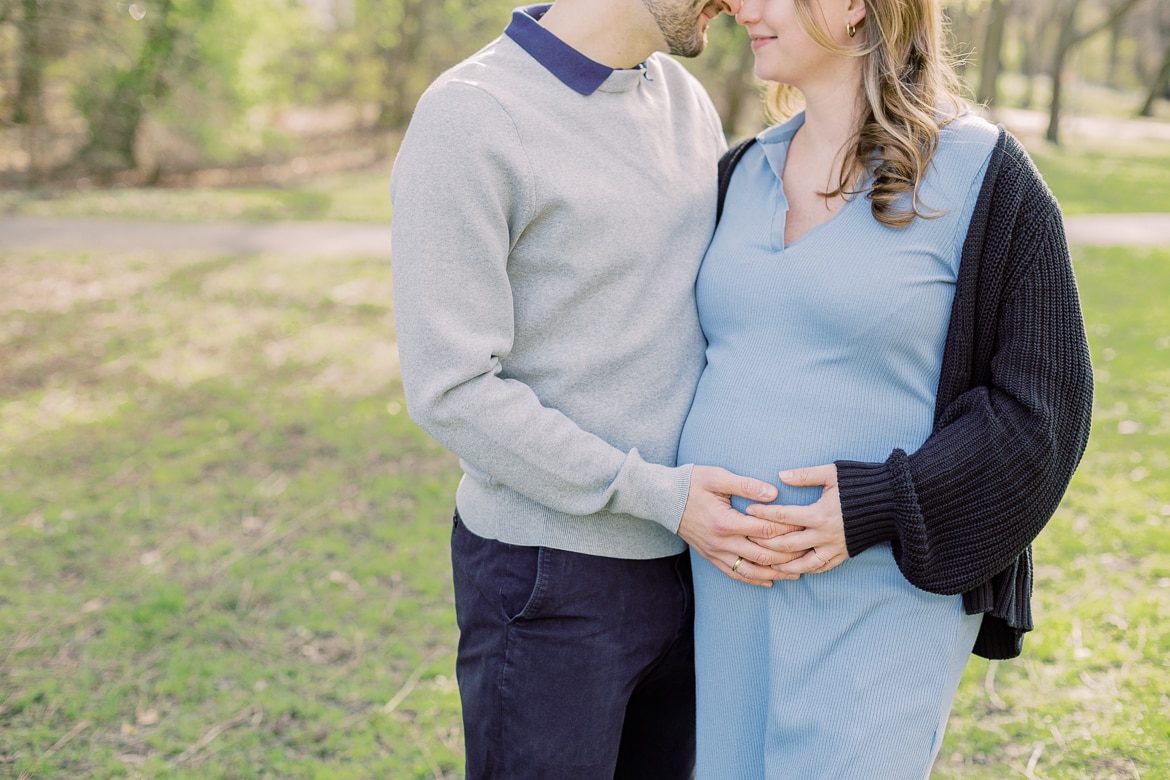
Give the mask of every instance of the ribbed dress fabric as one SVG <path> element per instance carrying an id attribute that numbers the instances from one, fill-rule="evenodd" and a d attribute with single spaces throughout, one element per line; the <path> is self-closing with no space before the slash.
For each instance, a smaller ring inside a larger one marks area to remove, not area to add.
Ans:
<path id="1" fill-rule="evenodd" d="M 846 460 L 882 463 L 896 447 L 912 454 L 931 433 L 942 357 L 963 242 L 998 131 L 970 114 L 945 128 L 922 190 L 922 205 L 934 214 L 901 231 L 878 224 L 865 197 L 851 198 L 833 218 L 785 246 L 787 206 L 781 180 L 789 142 L 804 120 L 800 115 L 763 133 L 736 167 L 722 217 L 696 282 L 700 319 L 708 341 L 707 362 L 680 443 L 679 461 L 711 464 L 776 483 L 779 470 Z M 955 690 L 983 617 L 965 614 L 961 597 L 930 594 L 908 583 L 885 541 L 827 572 L 761 589 L 732 581 L 696 554 L 696 653 L 699 713 L 698 778 L 926 778 L 943 733 Z M 780 486 L 779 503 L 806 504 L 816 500 L 820 489 Z"/>

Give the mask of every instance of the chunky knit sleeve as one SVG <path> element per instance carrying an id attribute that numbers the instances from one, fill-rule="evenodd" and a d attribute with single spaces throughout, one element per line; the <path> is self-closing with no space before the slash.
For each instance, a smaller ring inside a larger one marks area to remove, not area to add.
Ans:
<path id="1" fill-rule="evenodd" d="M 1078 295 L 1059 209 L 1022 149 L 1014 144 L 1000 158 L 994 181 L 986 185 L 973 222 L 981 220 L 975 250 L 964 252 L 963 263 L 978 263 L 965 290 L 961 271 L 944 360 L 934 432 L 914 454 L 895 449 L 883 463 L 837 462 L 848 550 L 852 556 L 880 542 L 890 541 L 898 564 L 908 581 L 925 590 L 945 594 L 967 593 L 1017 568 L 1032 542 L 1056 509 L 1087 444 L 1092 400 L 1091 366 Z"/>

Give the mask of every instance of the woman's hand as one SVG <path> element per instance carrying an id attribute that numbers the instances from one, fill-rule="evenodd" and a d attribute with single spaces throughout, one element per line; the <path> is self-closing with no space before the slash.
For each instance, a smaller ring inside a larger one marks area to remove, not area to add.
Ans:
<path id="1" fill-rule="evenodd" d="M 754 500 L 770 500 L 776 497 L 776 487 L 758 480 L 739 476 L 720 468 L 695 465 L 692 472 L 689 495 L 677 534 L 698 553 L 731 578 L 754 585 L 769 587 L 773 581 L 797 579 L 799 575 L 780 570 L 774 565 L 792 561 L 797 555 L 780 553 L 761 545 L 761 541 L 797 529 L 740 513 L 731 506 L 731 496 L 739 496 Z"/>
<path id="2" fill-rule="evenodd" d="M 751 538 L 754 543 L 779 553 L 798 554 L 794 559 L 787 562 L 774 564 L 772 568 L 786 574 L 823 573 L 835 567 L 849 557 L 845 538 L 836 466 L 829 464 L 780 472 L 781 482 L 794 486 L 823 486 L 823 491 L 819 501 L 807 506 L 766 504 L 755 504 L 748 507 L 746 513 L 751 516 L 783 525 L 796 526 L 801 529 L 769 538 Z"/>

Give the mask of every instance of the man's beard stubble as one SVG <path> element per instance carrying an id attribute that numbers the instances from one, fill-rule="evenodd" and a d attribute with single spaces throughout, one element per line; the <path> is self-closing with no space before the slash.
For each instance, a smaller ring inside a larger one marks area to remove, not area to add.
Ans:
<path id="1" fill-rule="evenodd" d="M 657 24 L 670 54 L 685 57 L 692 58 L 701 54 L 707 43 L 706 29 L 700 28 L 700 20 L 704 11 L 708 9 L 723 10 L 714 3 L 705 2 L 698 7 L 683 8 L 679 0 L 642 0 Z"/>

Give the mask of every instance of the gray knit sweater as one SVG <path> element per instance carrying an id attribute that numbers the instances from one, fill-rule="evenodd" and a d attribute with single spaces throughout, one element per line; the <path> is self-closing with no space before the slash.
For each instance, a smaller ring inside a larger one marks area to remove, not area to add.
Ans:
<path id="1" fill-rule="evenodd" d="M 461 459 L 465 474 L 456 497 L 461 517 L 471 531 L 486 538 L 624 558 L 654 558 L 684 550 L 676 533 L 689 489 L 690 467 L 675 467 L 677 440 L 703 363 L 704 341 L 697 319 L 692 285 L 714 224 L 717 161 L 725 146 L 717 115 L 698 82 L 670 57 L 655 54 L 642 70 L 614 71 L 591 95 L 572 90 L 509 36 L 502 36 L 437 80 L 421 98 L 399 153 L 392 177 L 395 316 L 406 400 L 413 420 Z"/>

